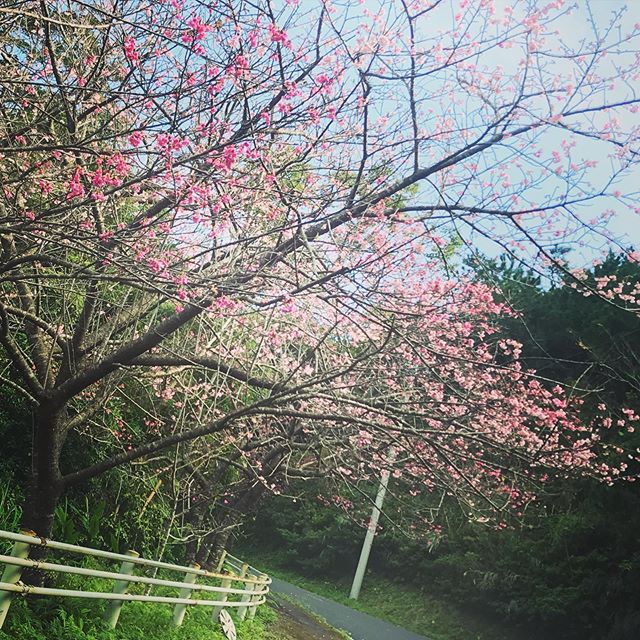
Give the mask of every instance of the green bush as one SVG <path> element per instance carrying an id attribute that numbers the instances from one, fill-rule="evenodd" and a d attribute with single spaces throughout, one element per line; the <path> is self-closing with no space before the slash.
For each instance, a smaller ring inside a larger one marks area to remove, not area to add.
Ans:
<path id="1" fill-rule="evenodd" d="M 253 547 L 261 547 L 272 551 L 283 550 L 282 562 L 292 569 L 296 569 L 304 575 L 315 575 L 331 577 L 339 576 L 355 568 L 363 533 L 361 528 L 334 509 L 326 507 L 316 500 L 310 499 L 293 501 L 284 497 L 275 497 L 260 511 L 259 526 L 248 526 L 247 539 Z"/>

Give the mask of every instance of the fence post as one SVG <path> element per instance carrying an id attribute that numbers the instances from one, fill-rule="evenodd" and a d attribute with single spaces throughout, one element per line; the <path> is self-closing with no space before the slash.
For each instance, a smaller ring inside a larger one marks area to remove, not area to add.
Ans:
<path id="1" fill-rule="evenodd" d="M 248 608 L 247 617 L 250 621 L 255 618 L 257 607 L 257 601 L 263 596 L 259 595 L 254 595 L 251 600 L 251 606 Z M 254 592 L 260 592 L 266 584 L 266 579 L 259 582 L 255 583 L 253 588 Z"/>
<path id="2" fill-rule="evenodd" d="M 173 626 L 177 627 L 182 625 L 187 608 L 187 604 L 176 604 L 174 608 L 173 619 Z M 183 582 L 186 584 L 192 584 L 196 582 L 197 574 L 193 573 L 186 573 Z M 180 590 L 179 597 L 182 598 L 190 598 L 192 593 L 192 589 L 186 588 Z M 191 563 L 190 567 L 198 570 L 201 566 L 197 563 Z"/>
<path id="3" fill-rule="evenodd" d="M 5 583 L 9 583 L 13 584 L 17 583 L 20 579 L 23 568 L 19 566 L 11 565 L 6 565 L 2 575 L 1 581 Z M 0 591 L 0 629 L 2 628 L 8 612 L 13 594 L 10 592 Z M 15 542 L 12 549 L 11 556 L 22 559 L 28 558 L 31 545 L 23 542 Z M 20 530 L 20 534 L 36 537 L 35 532 L 28 530 Z"/>
<path id="4" fill-rule="evenodd" d="M 118 621 L 121 609 L 123 605 L 124 601 L 120 600 L 114 600 L 109 602 L 104 614 L 104 619 L 110 628 L 115 628 Z M 125 594 L 129 586 L 129 582 L 125 580 L 116 580 L 113 590 L 113 594 Z M 133 562 L 123 561 L 121 565 L 119 573 L 124 576 L 128 576 L 132 575 L 135 564 Z M 135 550 L 127 550 L 125 554 L 136 559 L 139 555 Z"/>
<path id="5" fill-rule="evenodd" d="M 224 607 L 224 605 L 219 605 L 212 608 L 212 619 L 214 622 L 218 622 L 218 616 L 220 612 Z M 224 589 L 228 589 L 231 587 L 232 581 L 230 578 L 226 578 L 221 581 L 221 587 Z M 217 599 L 222 602 L 226 602 L 229 596 L 228 592 L 220 593 L 220 595 Z"/>
<path id="6" fill-rule="evenodd" d="M 247 605 L 238 607 L 238 620 L 244 620 L 247 612 Z M 241 571 L 240 578 L 244 578 L 247 576 L 249 567 L 248 563 L 243 563 Z M 244 603 L 248 603 L 251 599 L 253 595 L 245 593 L 241 596 L 240 602 Z M 253 583 L 247 584 L 246 582 L 242 582 L 244 590 L 253 591 Z"/>

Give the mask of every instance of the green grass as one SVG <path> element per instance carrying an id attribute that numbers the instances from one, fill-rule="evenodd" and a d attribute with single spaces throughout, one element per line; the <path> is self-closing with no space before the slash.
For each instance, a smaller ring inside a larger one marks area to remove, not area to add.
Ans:
<path id="1" fill-rule="evenodd" d="M 506 630 L 496 621 L 486 618 L 475 611 L 466 611 L 412 585 L 405 585 L 368 573 L 365 578 L 359 600 L 355 601 L 348 598 L 351 583 L 349 578 L 326 580 L 299 575 L 286 567 L 286 556 L 276 553 L 245 549 L 242 554 L 249 562 L 272 575 L 352 608 L 359 610 L 435 640 L 524 640 L 523 636 L 514 631 Z"/>
<path id="2" fill-rule="evenodd" d="M 105 605 L 87 605 L 85 601 L 65 600 L 64 604 L 41 601 L 29 607 L 20 599 L 12 603 L 4 630 L 0 631 L 0 640 L 225 640 L 217 625 L 211 621 L 209 610 L 203 607 L 190 609 L 182 626 L 176 629 L 171 626 L 172 613 L 169 606 L 144 603 L 127 603 L 123 608 L 120 620 L 115 630 L 107 629 L 100 618 Z M 243 640 L 263 640 L 265 632 L 265 624 L 273 614 L 262 606 L 261 610 L 254 620 L 237 623 L 238 635 Z"/>
<path id="3" fill-rule="evenodd" d="M 124 603 L 116 630 L 108 629 L 101 619 L 107 602 L 73 598 L 41 597 L 27 601 L 17 596 L 12 602 L 4 627 L 0 632 L 0 640 L 225 640 L 218 624 L 212 621 L 210 607 L 193 607 L 188 609 L 182 627 L 172 628 L 172 606 L 152 603 L 132 602 Z M 243 640 L 266 640 L 266 625 L 274 620 L 276 614 L 265 606 L 260 606 L 255 619 L 236 623 L 239 638 Z M 69 588 L 96 591 L 110 591 L 113 585 L 112 581 L 74 576 L 68 576 L 56 584 Z M 176 595 L 176 591 L 156 590 L 157 595 Z M 132 585 L 131 592 L 142 592 L 142 585 Z M 88 561 L 82 564 L 103 568 L 108 568 Z"/>

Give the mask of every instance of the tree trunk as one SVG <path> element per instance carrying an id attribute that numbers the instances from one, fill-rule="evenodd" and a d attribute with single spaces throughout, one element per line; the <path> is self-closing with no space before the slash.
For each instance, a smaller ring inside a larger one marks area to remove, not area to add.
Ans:
<path id="1" fill-rule="evenodd" d="M 261 484 L 249 488 L 240 493 L 226 515 L 222 519 L 216 533 L 203 539 L 201 547 L 198 554 L 206 567 L 216 567 L 224 549 L 230 547 L 230 540 L 232 531 L 241 525 L 246 516 L 257 508 L 266 492 L 265 488 Z"/>
<path id="2" fill-rule="evenodd" d="M 47 538 L 52 537 L 55 510 L 63 491 L 63 485 L 59 467 L 61 449 L 63 440 L 60 429 L 61 421 L 60 411 L 55 411 L 47 405 L 42 405 L 37 412 L 33 443 L 32 466 L 26 494 L 21 523 L 21 528 L 33 531 L 37 536 Z M 30 584 L 43 585 L 45 575 L 36 571 L 26 571 L 23 579 Z M 29 554 L 32 559 L 43 559 L 46 554 L 46 547 L 36 545 Z"/>
<path id="3" fill-rule="evenodd" d="M 186 543 L 186 563 L 198 562 L 197 554 L 201 539 L 194 533 L 201 528 L 204 517 L 203 509 L 200 503 L 197 504 L 193 506 L 191 510 L 185 515 L 186 526 L 192 529 L 191 535 L 194 536 Z"/>
<path id="4" fill-rule="evenodd" d="M 208 563 L 209 551 L 212 545 L 215 544 L 215 541 L 218 535 L 218 531 L 214 531 L 207 534 L 201 539 L 198 548 L 195 561 L 199 564 L 204 567 L 209 567 Z"/>
<path id="5" fill-rule="evenodd" d="M 229 526 L 216 534 L 215 538 L 206 550 L 208 552 L 205 566 L 208 566 L 215 570 L 224 550 L 229 550 L 229 540 L 233 525 L 229 522 Z"/>
<path id="6" fill-rule="evenodd" d="M 40 476 L 35 476 L 30 480 L 21 523 L 21 528 L 33 531 L 40 537 L 48 538 L 52 537 L 55 509 L 62 493 L 62 488 L 59 482 L 48 482 Z"/>

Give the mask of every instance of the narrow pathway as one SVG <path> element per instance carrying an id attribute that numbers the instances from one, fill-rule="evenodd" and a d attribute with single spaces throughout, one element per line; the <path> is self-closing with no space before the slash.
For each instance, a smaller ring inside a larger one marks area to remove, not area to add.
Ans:
<path id="1" fill-rule="evenodd" d="M 337 628 L 345 631 L 355 640 L 429 640 L 423 636 L 420 636 L 395 625 L 358 611 L 278 579 L 274 578 L 270 589 L 276 594 L 283 594 L 296 600 L 313 612 L 327 620 L 328 623 Z"/>
<path id="2" fill-rule="evenodd" d="M 311 613 L 289 600 L 273 595 L 270 601 L 277 611 L 278 615 L 277 621 L 269 626 L 266 640 L 344 640 L 343 634 L 315 618 Z"/>

